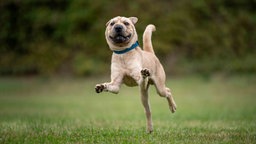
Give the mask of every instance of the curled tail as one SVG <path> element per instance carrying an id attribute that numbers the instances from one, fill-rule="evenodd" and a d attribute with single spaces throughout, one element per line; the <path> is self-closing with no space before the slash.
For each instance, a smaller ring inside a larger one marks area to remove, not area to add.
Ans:
<path id="1" fill-rule="evenodd" d="M 155 26 L 151 24 L 149 24 L 146 28 L 143 35 L 143 50 L 149 52 L 153 53 L 154 55 L 154 52 L 151 40 L 152 34 L 152 32 L 156 30 Z"/>

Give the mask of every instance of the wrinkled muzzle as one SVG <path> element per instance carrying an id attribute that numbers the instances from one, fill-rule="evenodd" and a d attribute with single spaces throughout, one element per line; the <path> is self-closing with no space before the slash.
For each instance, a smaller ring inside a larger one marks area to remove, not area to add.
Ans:
<path id="1" fill-rule="evenodd" d="M 125 28 L 121 25 L 115 25 L 112 30 L 111 35 L 109 37 L 113 42 L 118 44 L 128 42 L 130 39 L 131 38 L 131 34 L 125 32 Z"/>

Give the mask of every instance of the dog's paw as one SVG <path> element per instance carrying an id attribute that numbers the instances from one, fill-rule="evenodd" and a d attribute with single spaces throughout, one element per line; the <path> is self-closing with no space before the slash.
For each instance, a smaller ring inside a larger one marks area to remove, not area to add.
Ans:
<path id="1" fill-rule="evenodd" d="M 141 71 L 141 75 L 144 77 L 142 78 L 145 78 L 150 76 L 150 74 L 149 70 L 145 68 L 146 69 L 142 69 Z"/>
<path id="2" fill-rule="evenodd" d="M 146 131 L 149 135 L 150 134 L 153 132 L 153 126 L 151 125 L 152 126 L 148 126 Z"/>
<path id="3" fill-rule="evenodd" d="M 105 85 L 103 84 L 97 84 L 95 87 L 95 89 L 96 93 L 100 93 L 105 89 Z"/>
<path id="4" fill-rule="evenodd" d="M 177 109 L 177 108 L 176 104 L 172 104 L 174 105 L 170 105 L 170 109 L 172 113 L 175 113 Z"/>

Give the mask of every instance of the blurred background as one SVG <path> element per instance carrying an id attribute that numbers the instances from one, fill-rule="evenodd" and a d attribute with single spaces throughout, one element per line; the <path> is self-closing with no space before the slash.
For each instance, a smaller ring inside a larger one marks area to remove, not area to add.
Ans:
<path id="1" fill-rule="evenodd" d="M 255 143 L 256 127 L 256 35 L 256 0 L 114 0 L 0 0 L 0 143 L 159 143 Z M 165 99 L 158 97 L 154 88 L 149 89 L 150 101 L 156 133 L 150 136 L 144 134 L 145 126 L 145 117 L 139 94 L 139 89 L 123 87 L 118 95 L 106 93 L 95 94 L 94 84 L 109 81 L 111 58 L 112 53 L 109 49 L 105 39 L 105 25 L 107 21 L 116 16 L 136 16 L 139 20 L 136 26 L 140 44 L 142 47 L 142 35 L 146 26 L 151 23 L 156 25 L 157 31 L 153 33 L 153 45 L 157 56 L 163 65 L 167 75 L 166 85 L 171 88 L 175 100 L 178 106 L 177 112 L 171 116 Z"/>
<path id="2" fill-rule="evenodd" d="M 111 52 L 106 43 L 104 34 L 106 22 L 113 17 L 118 16 L 137 16 L 139 20 L 136 26 L 139 37 L 139 41 L 142 46 L 142 34 L 147 24 L 154 23 L 158 29 L 153 35 L 153 44 L 157 55 L 162 62 L 168 74 L 178 75 L 198 73 L 204 75 L 210 75 L 214 73 L 223 73 L 227 74 L 240 73 L 256 73 L 256 0 L 199 0 L 195 1 L 187 0 L 159 0 L 157 1 L 149 0 L 126 1 L 87 0 L 2 0 L 0 3 L 0 75 L 4 76 L 9 75 L 47 75 L 92 76 L 102 74 L 106 74 L 110 66 Z"/>

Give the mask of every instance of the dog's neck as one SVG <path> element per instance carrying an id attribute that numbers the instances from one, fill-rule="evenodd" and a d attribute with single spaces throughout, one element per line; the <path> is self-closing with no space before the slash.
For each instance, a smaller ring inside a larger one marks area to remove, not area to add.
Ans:
<path id="1" fill-rule="evenodd" d="M 112 51 L 116 54 L 124 54 L 134 49 L 139 46 L 139 44 L 137 40 L 131 47 L 125 49 L 120 51 L 114 50 Z"/>

